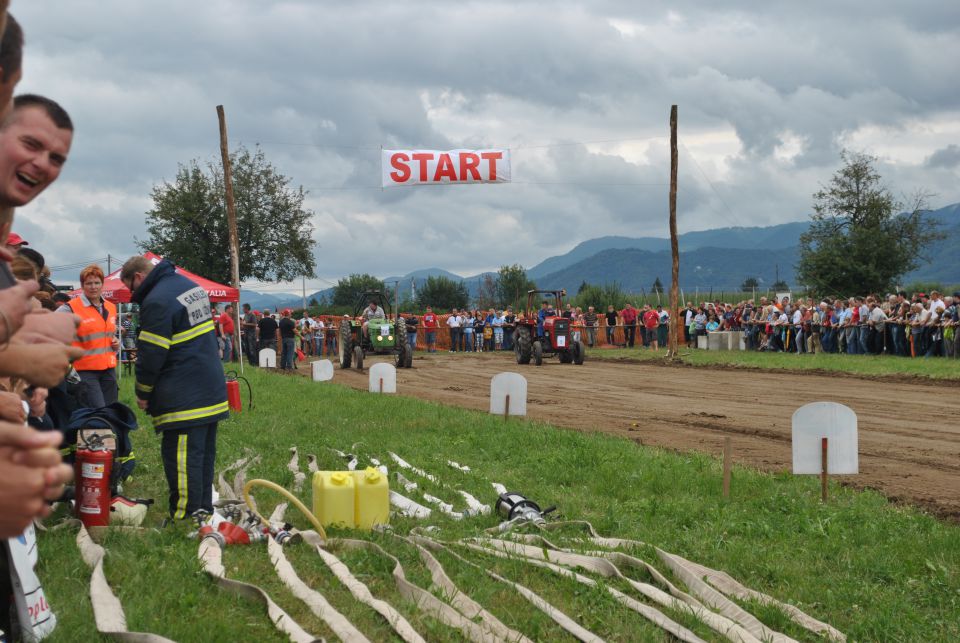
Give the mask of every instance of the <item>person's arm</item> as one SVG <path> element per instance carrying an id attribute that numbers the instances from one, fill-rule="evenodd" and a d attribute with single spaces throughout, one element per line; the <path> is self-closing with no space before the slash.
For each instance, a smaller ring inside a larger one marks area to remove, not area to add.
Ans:
<path id="1" fill-rule="evenodd" d="M 146 409 L 157 381 L 168 356 L 171 343 L 173 324 L 173 313 L 161 304 L 152 302 L 141 305 L 141 330 L 139 334 L 135 389 L 140 409 Z"/>

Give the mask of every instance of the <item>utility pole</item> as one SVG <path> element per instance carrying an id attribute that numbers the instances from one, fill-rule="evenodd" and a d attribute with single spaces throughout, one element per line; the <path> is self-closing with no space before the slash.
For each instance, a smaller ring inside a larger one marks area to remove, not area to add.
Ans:
<path id="1" fill-rule="evenodd" d="M 670 113 L 670 131 L 671 161 L 669 199 L 669 222 L 672 258 L 672 279 L 670 295 L 670 306 L 668 336 L 668 358 L 678 358 L 679 303 L 678 299 L 679 277 L 679 256 L 676 214 L 677 181 L 678 173 L 677 128 L 678 114 L 677 105 L 672 105 Z"/>
<path id="2" fill-rule="evenodd" d="M 395 321 L 398 321 L 400 317 L 399 302 L 399 280 L 395 280 L 394 285 L 395 283 L 395 311 L 396 317 Z"/>
<path id="3" fill-rule="evenodd" d="M 108 269 L 107 273 L 108 275 L 112 273 L 112 258 L 110 254 L 108 253 L 107 261 L 108 265 Z"/>
<path id="4" fill-rule="evenodd" d="M 307 309 L 306 295 L 305 286 L 305 275 L 302 275 L 302 300 L 303 310 L 306 311 Z"/>
<path id="5" fill-rule="evenodd" d="M 224 174 L 225 192 L 227 211 L 228 234 L 231 265 L 231 286 L 239 291 L 240 287 L 239 272 L 239 248 L 231 165 L 229 154 L 225 113 L 222 105 L 218 105 L 216 109 L 219 121 L 220 139 L 220 145 Z M 240 347 L 241 335 L 240 331 L 241 325 L 238 300 L 235 310 L 236 315 L 234 346 Z M 243 369 L 242 350 L 238 354 L 242 373 Z"/>

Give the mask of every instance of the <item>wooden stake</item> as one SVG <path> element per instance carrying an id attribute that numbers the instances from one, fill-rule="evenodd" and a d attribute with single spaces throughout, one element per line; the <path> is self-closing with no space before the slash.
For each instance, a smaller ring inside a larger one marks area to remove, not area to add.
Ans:
<path id="1" fill-rule="evenodd" d="M 672 260 L 672 279 L 671 284 L 668 335 L 668 356 L 675 359 L 678 355 L 679 307 L 678 293 L 679 285 L 679 254 L 676 209 L 678 166 L 677 135 L 677 105 L 672 105 L 670 115 L 670 128 L 671 160 L 669 202 L 669 220 Z"/>
<path id="2" fill-rule="evenodd" d="M 731 438 L 725 436 L 723 450 L 723 496 L 725 499 L 729 499 L 730 495 L 732 447 Z"/>
<path id="3" fill-rule="evenodd" d="M 821 497 L 823 503 L 827 502 L 828 494 L 828 438 L 824 437 L 821 443 L 822 448 L 821 457 Z"/>
<path id="4" fill-rule="evenodd" d="M 383 393 L 383 377 L 379 378 L 379 393 Z"/>
<path id="5" fill-rule="evenodd" d="M 228 230 L 229 249 L 231 264 L 231 286 L 239 290 L 240 286 L 239 279 L 239 249 L 236 214 L 232 178 L 232 173 L 228 147 L 227 130 L 223 105 L 218 105 L 216 109 L 218 117 L 220 134 L 220 146 L 223 166 Z M 239 347 L 241 345 L 240 338 L 241 327 L 239 314 L 240 302 L 237 300 L 235 313 L 237 320 L 235 324 L 235 337 L 232 345 Z M 242 373 L 243 367 L 243 355 L 238 355 Z"/>
<path id="6" fill-rule="evenodd" d="M 508 393 L 505 397 L 505 405 L 504 418 L 505 422 L 507 420 L 509 415 L 510 401 L 510 396 Z"/>

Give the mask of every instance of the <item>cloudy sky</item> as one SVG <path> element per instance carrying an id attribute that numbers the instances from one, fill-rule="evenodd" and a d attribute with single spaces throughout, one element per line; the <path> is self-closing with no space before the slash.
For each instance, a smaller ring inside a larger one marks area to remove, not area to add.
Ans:
<path id="1" fill-rule="evenodd" d="M 325 287 L 347 273 L 368 272 L 384 277 L 435 266 L 466 275 L 518 262 L 529 267 L 586 239 L 607 235 L 667 236 L 670 104 L 679 105 L 680 139 L 679 231 L 768 224 L 806 219 L 814 190 L 836 170 L 843 147 L 876 154 L 886 183 L 897 194 L 932 191 L 934 208 L 960 200 L 960 3 L 939 1 L 782 3 L 688 1 L 658 2 L 340 2 L 61 0 L 13 0 L 12 7 L 27 37 L 22 91 L 49 94 L 70 110 L 77 128 L 72 154 L 59 182 L 17 215 L 16 229 L 56 265 L 134 253 L 134 237 L 143 239 L 151 187 L 175 175 L 178 163 L 219 161 L 216 104 L 225 105 L 232 145 L 260 146 L 279 169 L 309 191 L 308 206 L 315 214 L 318 274 L 307 286 Z M 379 147 L 398 149 L 511 148 L 513 157 L 513 184 L 380 189 Z"/>

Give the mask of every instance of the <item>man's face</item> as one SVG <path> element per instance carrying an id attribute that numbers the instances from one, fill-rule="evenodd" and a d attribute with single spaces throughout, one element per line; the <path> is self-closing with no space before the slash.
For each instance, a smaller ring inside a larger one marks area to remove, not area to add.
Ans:
<path id="1" fill-rule="evenodd" d="M 67 159 L 73 136 L 71 131 L 58 128 L 41 107 L 27 107 L 16 111 L 7 125 L 0 133 L 0 205 L 19 207 L 27 204 L 57 179 Z"/>

